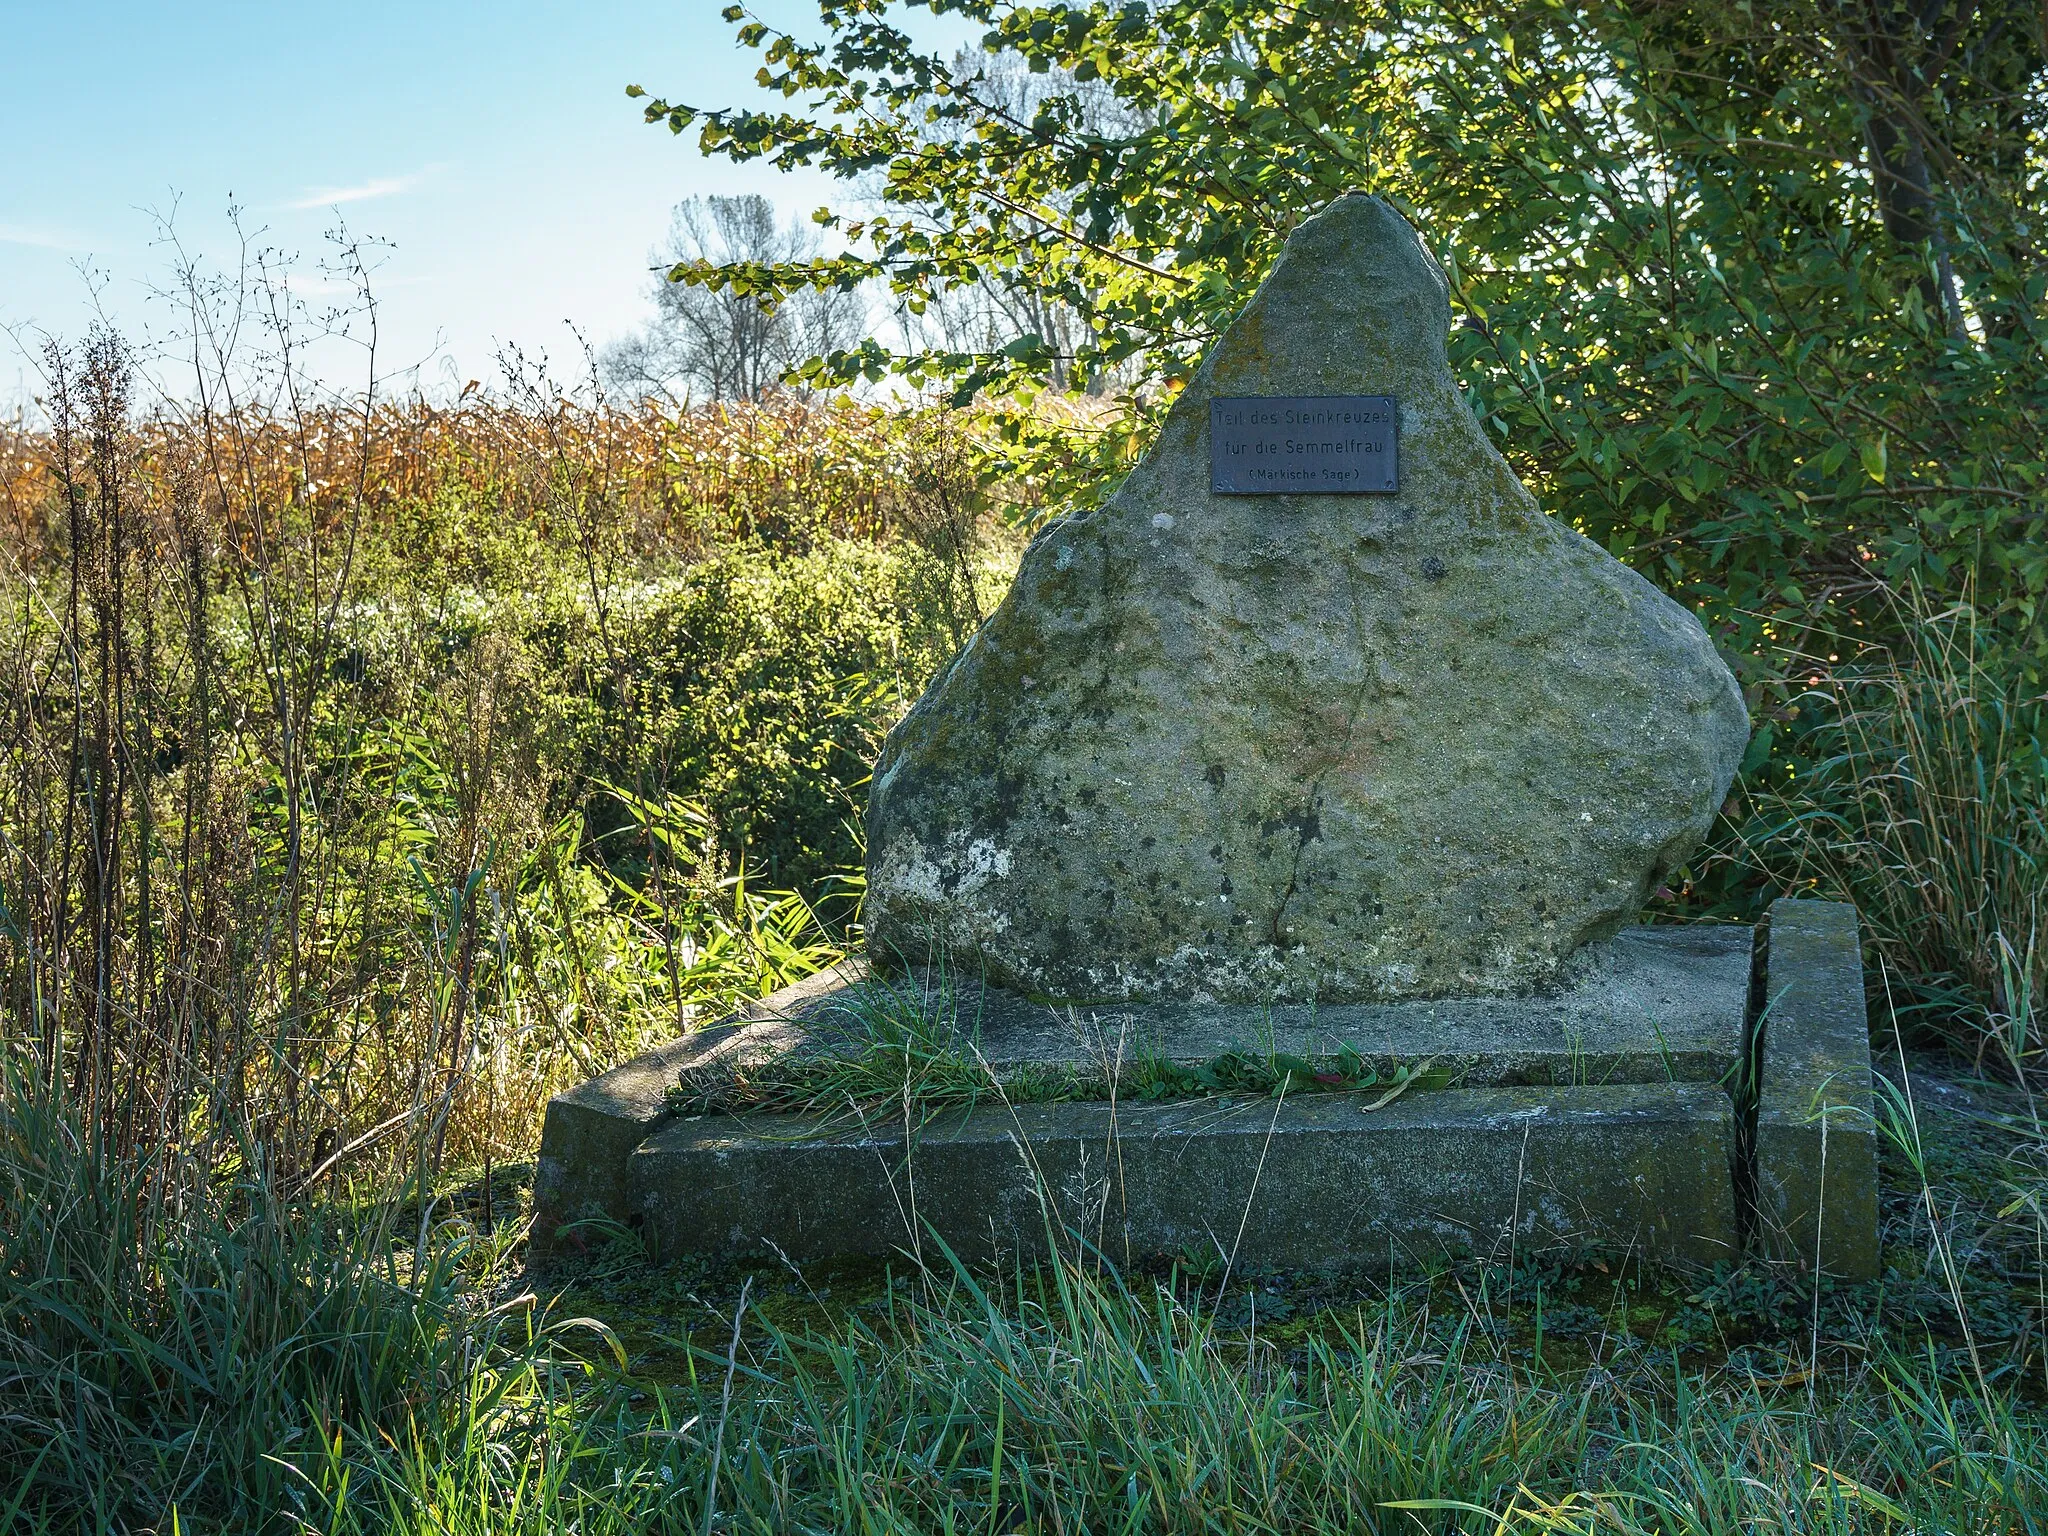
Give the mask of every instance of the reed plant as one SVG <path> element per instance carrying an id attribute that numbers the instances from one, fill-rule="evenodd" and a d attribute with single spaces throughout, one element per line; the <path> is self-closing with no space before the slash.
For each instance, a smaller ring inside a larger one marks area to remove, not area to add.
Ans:
<path id="1" fill-rule="evenodd" d="M 2048 698 L 2028 683 L 2024 659 L 1997 654 L 1967 603 L 1935 608 L 1916 587 L 1895 593 L 1905 645 L 1875 649 L 1824 636 L 1785 657 L 1783 691 L 1763 728 L 1780 730 L 1785 742 L 1756 778 L 1741 836 L 1743 856 L 1768 889 L 1817 894 L 1856 903 L 1878 971 L 1890 977 L 1908 1021 L 2014 1076 L 2039 1071 L 2044 1047 L 2036 1002 L 2048 980 Z"/>

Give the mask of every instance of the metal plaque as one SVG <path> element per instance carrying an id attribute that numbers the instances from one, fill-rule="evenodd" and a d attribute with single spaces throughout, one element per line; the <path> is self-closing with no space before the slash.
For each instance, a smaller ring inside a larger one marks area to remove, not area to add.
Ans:
<path id="1" fill-rule="evenodd" d="M 1380 396 L 1213 398 L 1211 403 L 1210 430 L 1213 493 L 1243 495 L 1298 493 L 1337 494 L 1391 494 L 1398 491 L 1397 404 L 1393 397 Z"/>

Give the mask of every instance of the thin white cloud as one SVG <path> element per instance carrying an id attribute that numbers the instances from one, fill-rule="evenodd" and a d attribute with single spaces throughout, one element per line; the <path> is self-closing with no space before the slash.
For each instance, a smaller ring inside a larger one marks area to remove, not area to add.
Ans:
<path id="1" fill-rule="evenodd" d="M 290 210 L 307 210 L 376 199 L 399 194 L 409 190 L 435 171 L 438 166 L 427 166 L 418 171 L 395 177 L 375 178 L 352 186 L 315 188 L 279 206 Z"/>
<path id="2" fill-rule="evenodd" d="M 21 224 L 0 221 L 0 244 L 24 246 L 63 252 L 79 252 L 89 248 L 89 242 L 71 232 L 43 225 Z"/>

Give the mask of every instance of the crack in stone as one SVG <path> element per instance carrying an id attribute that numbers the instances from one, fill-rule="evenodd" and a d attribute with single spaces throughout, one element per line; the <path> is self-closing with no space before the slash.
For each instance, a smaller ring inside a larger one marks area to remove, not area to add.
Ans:
<path id="1" fill-rule="evenodd" d="M 1307 815 L 1296 821 L 1297 843 L 1287 885 L 1280 897 L 1269 926 L 1269 939 L 1275 949 L 1284 953 L 1289 947 L 1282 925 L 1286 909 L 1297 891 L 1301 864 L 1308 842 L 1320 839 L 1320 815 L 1323 799 L 1323 788 L 1328 776 L 1327 770 L 1317 776 L 1309 789 Z M 1350 702 L 1339 757 L 1349 756 L 1366 698 L 1373 685 L 1373 672 L 1366 668 Z M 1362 655 L 1367 651 L 1355 588 L 1352 594 L 1353 631 Z"/>
<path id="2" fill-rule="evenodd" d="M 1284 951 L 1288 947 L 1281 927 L 1281 923 L 1288 905 L 1296 891 L 1301 859 L 1308 839 L 1304 833 L 1298 837 L 1292 869 L 1287 886 L 1283 892 L 1272 918 L 1269 933 L 1270 942 L 1278 950 Z"/>

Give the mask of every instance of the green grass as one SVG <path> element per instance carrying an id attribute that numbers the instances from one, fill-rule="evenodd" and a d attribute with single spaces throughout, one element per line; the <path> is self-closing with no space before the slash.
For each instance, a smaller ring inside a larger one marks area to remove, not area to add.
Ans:
<path id="1" fill-rule="evenodd" d="M 814 1020 L 814 1041 L 764 1063 L 724 1062 L 684 1070 L 669 1099 L 678 1113 L 788 1114 L 863 1119 L 886 1107 L 928 1117 L 989 1102 L 1044 1103 L 1079 1101 L 1161 1102 L 1233 1095 L 1276 1097 L 1333 1092 L 1365 1094 L 1376 1109 L 1409 1091 L 1451 1086 L 1456 1074 L 1427 1061 L 1381 1066 L 1346 1044 L 1331 1053 L 1305 1056 L 1270 1048 L 1233 1050 L 1199 1062 L 1176 1061 L 1143 1047 L 1126 1056 L 1105 1048 L 1100 1060 L 993 1065 L 980 1051 L 978 1020 L 959 1020 L 949 981 L 942 973 L 929 983 L 873 981 L 850 991 L 828 1019 Z"/>
<path id="2" fill-rule="evenodd" d="M 1552 1255 L 1511 1270 L 1449 1263 L 1390 1275 L 1237 1274 L 1223 1291 L 1215 1257 L 1130 1275 L 1074 1250 L 1059 1264 L 987 1278 L 952 1266 L 719 1272 L 645 1266 L 626 1245 L 579 1277 L 570 1304 L 606 1319 L 627 1352 L 627 1369 L 594 1374 L 576 1430 L 596 1484 L 573 1495 L 580 1530 L 1207 1530 L 2032 1531 L 2048 1527 L 2048 1372 L 2035 1224 L 2012 1193 L 2041 1187 L 2043 1146 L 2022 1095 L 1929 1077 L 1918 1063 L 1916 1151 L 1887 1144 L 1885 1278 L 1845 1289 L 1759 1266 L 1689 1277 L 1647 1271 L 1621 1255 Z M 457 1531 L 461 1501 L 490 1502 L 504 1481 L 480 1469 L 439 1487 L 429 1505 Z M 1959 1294 L 1937 1254 L 1942 1244 L 1962 1258 Z"/>
<path id="3" fill-rule="evenodd" d="M 1915 1061 L 1911 1118 L 1886 1145 L 1884 1279 L 1842 1288 L 1762 1266 L 1675 1276 L 1616 1253 L 1525 1254 L 1515 1269 L 1447 1261 L 1376 1273 L 1227 1272 L 1215 1254 L 1124 1272 L 1069 1244 L 1060 1262 L 988 1275 L 939 1262 L 717 1270 L 649 1265 L 626 1234 L 539 1292 L 518 1269 L 519 1202 L 502 1168 L 491 1186 L 288 1208 L 256 1178 L 185 1182 L 176 1202 L 67 1132 L 63 1104 L 14 1087 L 1 1144 L 11 1225 L 0 1237 L 0 1468 L 21 1529 L 181 1529 L 361 1532 L 931 1530 L 982 1531 L 2037 1531 L 2048 1527 L 2048 1324 L 2041 1259 L 2048 1151 L 2025 1095 Z"/>

